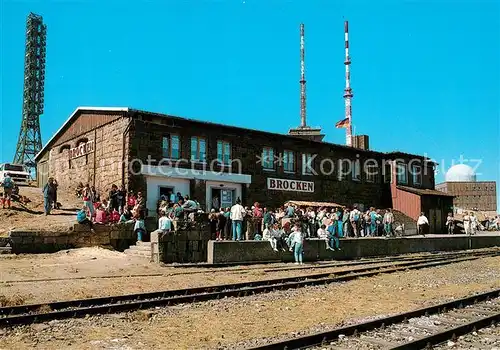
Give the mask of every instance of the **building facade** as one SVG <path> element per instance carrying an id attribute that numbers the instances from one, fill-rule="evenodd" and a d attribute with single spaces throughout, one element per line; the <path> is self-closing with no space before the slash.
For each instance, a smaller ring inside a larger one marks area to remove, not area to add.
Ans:
<path id="1" fill-rule="evenodd" d="M 148 211 L 155 214 L 159 196 L 172 192 L 187 195 L 199 201 L 203 209 L 212 209 L 215 197 L 222 207 L 231 206 L 239 197 L 245 205 L 252 205 L 255 201 L 274 209 L 288 200 L 324 201 L 350 205 L 357 204 L 363 207 L 396 208 L 398 193 L 414 189 L 427 191 L 427 195 L 446 199 L 450 196 L 434 190 L 434 164 L 421 156 L 397 152 L 385 153 L 333 144 L 291 136 L 212 123 L 124 108 L 107 108 L 79 107 L 37 155 L 38 182 L 41 187 L 50 176 L 56 178 L 61 189 L 74 189 L 79 182 L 92 184 L 104 195 L 113 184 L 125 186 L 128 190 L 141 191 L 146 194 Z M 427 211 L 434 203 L 426 204 L 421 200 L 419 206 L 420 211 Z"/>
<path id="2" fill-rule="evenodd" d="M 497 208 L 496 181 L 477 181 L 475 182 L 446 182 L 436 185 L 436 189 L 445 193 L 451 194 L 455 196 L 453 205 L 456 209 L 484 211 L 487 212 L 496 212 Z"/>

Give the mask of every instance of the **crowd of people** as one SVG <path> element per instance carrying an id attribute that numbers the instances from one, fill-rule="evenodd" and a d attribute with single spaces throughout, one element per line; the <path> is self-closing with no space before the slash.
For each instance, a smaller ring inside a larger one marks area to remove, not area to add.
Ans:
<path id="1" fill-rule="evenodd" d="M 146 231 L 144 220 L 147 216 L 146 201 L 141 192 L 137 192 L 137 196 L 133 191 L 126 192 L 124 185 L 119 188 L 114 183 L 106 196 L 101 196 L 94 186 L 87 184 L 79 183 L 75 190 L 75 195 L 83 201 L 83 205 L 77 213 L 77 222 L 81 224 L 88 225 L 93 232 L 93 224 L 98 224 L 103 225 L 117 223 L 134 223 L 134 231 L 137 235 L 138 241 L 142 241 Z"/>

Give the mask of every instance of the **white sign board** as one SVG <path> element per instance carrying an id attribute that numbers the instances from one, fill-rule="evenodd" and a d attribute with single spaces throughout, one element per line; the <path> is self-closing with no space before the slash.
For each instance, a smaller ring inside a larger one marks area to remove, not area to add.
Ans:
<path id="1" fill-rule="evenodd" d="M 314 193 L 314 182 L 307 181 L 293 180 L 285 179 L 271 178 L 267 178 L 267 188 L 270 190 L 293 191 L 298 192 L 305 192 Z"/>
<path id="2" fill-rule="evenodd" d="M 85 143 L 80 144 L 78 147 L 73 148 L 69 150 L 69 158 L 71 159 L 79 157 L 90 153 L 94 151 L 94 141 L 92 140 Z"/>

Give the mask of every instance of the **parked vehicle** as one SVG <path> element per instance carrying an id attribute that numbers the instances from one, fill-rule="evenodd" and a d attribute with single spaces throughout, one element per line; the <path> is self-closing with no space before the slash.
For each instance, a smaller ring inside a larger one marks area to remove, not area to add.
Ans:
<path id="1" fill-rule="evenodd" d="M 29 185 L 30 181 L 30 174 L 24 165 L 21 164 L 5 163 L 0 165 L 0 182 L 2 182 L 6 174 L 10 176 L 16 185 Z"/>

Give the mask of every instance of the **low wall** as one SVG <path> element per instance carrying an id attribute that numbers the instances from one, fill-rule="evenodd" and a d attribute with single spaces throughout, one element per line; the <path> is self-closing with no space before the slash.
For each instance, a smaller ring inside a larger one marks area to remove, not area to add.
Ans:
<path id="1" fill-rule="evenodd" d="M 180 263 L 189 263 L 206 262 L 207 256 L 208 243 L 210 238 L 210 234 L 206 223 L 202 220 L 195 222 L 178 222 L 175 230 L 165 234 L 160 231 L 155 231 L 151 233 L 151 253 L 152 261 L 158 263 L 171 263 L 175 262 Z"/>
<path id="2" fill-rule="evenodd" d="M 10 231 L 9 238 L 13 253 L 50 253 L 65 249 L 87 247 L 103 245 L 104 246 L 112 246 L 115 250 L 123 251 L 137 240 L 133 232 L 133 224 L 98 225 L 94 225 L 95 233 L 91 233 L 88 226 L 84 225 L 75 224 L 71 230 L 66 233 L 36 230 L 37 231 L 18 229 Z"/>
<path id="3" fill-rule="evenodd" d="M 392 238 L 388 239 L 382 238 L 340 239 L 341 251 L 332 251 L 326 249 L 325 241 L 317 239 L 306 240 L 304 244 L 304 261 L 311 261 L 337 259 L 350 259 L 364 257 L 426 252 L 464 250 L 500 246 L 500 236 L 476 236 L 470 237 L 463 236 L 459 237 L 422 237 Z M 208 263 L 212 264 L 223 263 L 259 262 L 280 261 L 288 262 L 293 260 L 293 254 L 289 252 L 273 252 L 268 241 L 208 241 Z"/>

